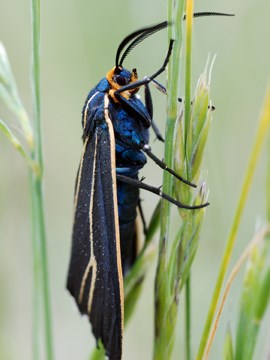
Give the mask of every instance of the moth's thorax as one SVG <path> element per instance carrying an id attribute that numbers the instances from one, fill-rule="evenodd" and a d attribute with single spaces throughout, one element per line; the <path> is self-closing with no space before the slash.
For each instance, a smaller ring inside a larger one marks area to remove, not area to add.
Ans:
<path id="1" fill-rule="evenodd" d="M 111 89 L 109 90 L 109 94 L 113 99 L 115 102 L 119 102 L 116 98 L 114 92 L 122 88 L 124 86 L 133 83 L 137 81 L 138 77 L 136 69 L 134 69 L 130 71 L 121 67 L 114 67 L 107 73 L 106 78 L 108 81 L 110 85 Z M 121 92 L 121 96 L 122 96 L 129 101 L 130 97 L 139 91 L 139 87 L 134 89 L 128 90 Z"/>

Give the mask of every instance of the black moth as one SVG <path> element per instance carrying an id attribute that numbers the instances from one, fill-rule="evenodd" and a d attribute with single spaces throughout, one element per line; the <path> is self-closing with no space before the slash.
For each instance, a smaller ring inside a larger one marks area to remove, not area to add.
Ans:
<path id="1" fill-rule="evenodd" d="M 136 224 L 137 208 L 142 216 L 139 194 L 140 188 L 153 192 L 179 207 L 187 209 L 199 209 L 208 205 L 207 203 L 192 207 L 182 204 L 163 193 L 160 189 L 146 184 L 138 179 L 138 172 L 146 164 L 146 154 L 160 167 L 188 185 L 196 187 L 170 169 L 152 153 L 149 144 L 149 128 L 152 127 L 157 137 L 162 141 L 162 137 L 153 120 L 152 100 L 148 85 L 151 81 L 164 92 L 165 88 L 154 80 L 161 73 L 166 69 L 173 47 L 172 39 L 162 67 L 151 76 L 139 80 L 136 69 L 129 71 L 123 67 L 124 60 L 134 47 L 152 34 L 167 27 L 167 21 L 156 25 L 138 30 L 125 37 L 118 47 L 115 65 L 107 74 L 89 93 L 82 111 L 83 143 L 83 151 L 76 181 L 74 207 L 74 218 L 71 255 L 67 283 L 67 288 L 75 300 L 81 313 L 86 314 L 89 318 L 95 338 L 102 343 L 110 360 L 120 360 L 122 356 L 122 348 L 124 304 L 123 277 L 134 263 L 137 253 L 137 239 L 138 233 Z M 142 86 L 145 91 L 145 105 L 140 101 L 136 94 Z M 218 13 L 197 13 L 193 16 L 226 15 Z"/>

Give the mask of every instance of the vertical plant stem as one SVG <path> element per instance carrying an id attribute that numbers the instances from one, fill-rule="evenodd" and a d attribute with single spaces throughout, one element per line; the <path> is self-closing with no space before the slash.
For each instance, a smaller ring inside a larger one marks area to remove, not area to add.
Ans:
<path id="1" fill-rule="evenodd" d="M 42 146 L 41 127 L 40 104 L 40 65 L 39 54 L 40 32 L 40 0 L 32 0 L 32 85 L 33 107 L 34 146 L 32 157 L 38 165 L 40 170 L 38 176 L 32 172 L 30 176 L 30 187 L 32 202 L 32 234 L 33 238 L 34 274 L 34 311 L 33 316 L 38 317 L 38 311 L 39 289 L 41 293 L 42 303 L 42 309 L 44 316 L 44 325 L 45 345 L 47 360 L 53 360 L 53 351 L 50 301 L 49 292 L 47 259 L 45 226 L 44 213 L 44 203 L 42 187 L 43 181 L 43 161 Z M 34 322 L 35 326 L 38 326 L 40 320 L 36 319 Z M 36 354 L 38 345 L 36 343 L 33 348 Z M 36 342 L 37 335 L 34 339 Z"/>
<path id="2" fill-rule="evenodd" d="M 170 345 L 167 340 L 168 332 L 165 325 L 167 320 L 167 313 L 169 305 L 168 280 L 167 282 L 168 252 L 167 250 L 168 246 L 169 228 L 170 206 L 168 201 L 162 201 L 161 206 L 161 221 L 159 251 L 158 263 L 157 267 L 155 285 L 155 334 L 154 359 L 161 359 L 165 358 Z M 173 38 L 175 39 L 173 51 L 169 65 L 167 87 L 168 91 L 167 104 L 167 118 L 166 127 L 164 159 L 168 167 L 172 167 L 173 144 L 174 128 L 177 115 L 177 101 L 180 64 L 180 52 L 182 40 L 182 22 L 184 5 L 184 1 L 178 1 L 168 0 L 168 20 L 171 25 L 168 28 L 168 33 L 169 41 Z M 171 196 L 172 193 L 172 178 L 169 173 L 164 172 L 163 183 L 163 191 Z"/>
<path id="3" fill-rule="evenodd" d="M 33 256 L 32 265 L 33 278 L 32 291 L 32 354 L 33 360 L 40 360 L 39 345 L 39 337 L 41 325 L 40 309 L 40 277 L 39 245 L 37 239 L 36 232 L 36 228 L 34 218 L 34 214 L 36 214 L 36 198 L 34 195 L 34 180 L 35 174 L 29 169 L 29 184 L 31 196 L 31 202 L 32 224 L 32 258 Z"/>
<path id="4" fill-rule="evenodd" d="M 186 150 L 187 137 L 189 126 L 190 113 L 191 95 L 191 76 L 192 42 L 192 35 L 193 9 L 193 0 L 186 0 L 186 44 L 185 79 L 185 114 L 184 118 L 185 122 L 185 148 Z M 190 274 L 186 283 L 186 315 L 185 320 L 186 332 L 185 337 L 186 355 L 186 359 L 189 360 L 191 359 L 191 331 L 190 327 L 191 309 L 191 297 Z"/>
<path id="5" fill-rule="evenodd" d="M 186 294 L 186 299 L 185 318 L 185 325 L 186 331 L 185 336 L 186 356 L 186 360 L 191 360 L 191 304 L 191 286 L 190 281 L 191 283 L 190 274 L 186 282 L 186 290 L 185 288 Z"/>
<path id="6" fill-rule="evenodd" d="M 187 139 L 187 134 L 189 127 L 190 110 L 191 98 L 191 66 L 192 44 L 192 36 L 193 14 L 193 0 L 187 0 L 186 5 L 186 50 L 185 73 L 185 144 Z"/>
<path id="7" fill-rule="evenodd" d="M 267 166 L 266 183 L 266 211 L 267 221 L 270 222 L 270 137 L 269 136 L 268 141 L 267 148 L 268 146 L 267 158 Z"/>
<path id="8" fill-rule="evenodd" d="M 208 338 L 220 295 L 221 289 L 231 256 L 235 243 L 239 227 L 242 217 L 244 209 L 255 171 L 265 139 L 267 133 L 268 133 L 270 125 L 270 89 L 269 89 L 259 124 L 254 144 L 252 149 L 242 187 L 242 189 L 235 213 L 232 226 L 228 237 L 218 276 L 204 328 L 197 356 L 197 360 L 203 358 Z"/>

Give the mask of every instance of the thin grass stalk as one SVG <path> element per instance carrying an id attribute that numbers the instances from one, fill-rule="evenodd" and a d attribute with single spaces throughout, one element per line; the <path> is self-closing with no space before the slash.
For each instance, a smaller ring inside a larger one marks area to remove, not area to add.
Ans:
<path id="1" fill-rule="evenodd" d="M 185 293 L 186 298 L 185 309 L 185 330 L 186 328 L 185 335 L 185 342 L 186 356 L 186 360 L 191 360 L 191 276 L 190 274 L 186 282 Z"/>
<path id="2" fill-rule="evenodd" d="M 160 239 L 159 248 L 159 253 L 155 284 L 155 332 L 154 355 L 155 360 L 169 358 L 167 354 L 171 352 L 170 345 L 167 340 L 170 330 L 166 325 L 167 321 L 168 301 L 169 293 L 167 277 L 168 257 L 169 224 L 170 212 L 170 203 L 162 200 L 161 207 Z M 182 40 L 182 21 L 183 17 L 184 1 L 178 1 L 168 0 L 168 22 L 171 24 L 168 29 L 168 40 L 175 39 L 173 51 L 168 68 L 168 74 L 167 89 L 168 93 L 167 102 L 167 117 L 165 137 L 165 141 L 164 160 L 168 167 L 172 168 L 173 144 L 174 128 L 177 115 L 177 105 L 178 85 L 180 69 L 180 52 Z M 171 175 L 164 172 L 163 181 L 163 191 L 171 196 L 173 181 Z"/>
<path id="3" fill-rule="evenodd" d="M 210 306 L 204 328 L 199 347 L 196 359 L 199 360 L 203 359 L 207 342 L 208 340 L 211 327 L 217 306 L 219 300 L 223 282 L 229 263 L 235 243 L 239 228 L 243 213 L 251 186 L 256 167 L 260 157 L 265 138 L 268 133 L 270 126 L 270 88 L 269 89 L 265 101 L 259 123 L 254 143 L 249 160 L 240 195 L 231 228 L 227 241 L 218 276 L 215 287 Z"/>
<path id="4" fill-rule="evenodd" d="M 191 77 L 192 55 L 192 39 L 193 17 L 193 12 L 194 14 L 193 5 L 193 1 L 191 0 L 187 0 L 186 5 L 186 46 L 185 69 L 185 144 L 187 139 L 187 134 L 189 127 L 190 112 L 191 100 Z"/>
<path id="5" fill-rule="evenodd" d="M 42 301 L 41 306 L 44 316 L 44 338 L 46 357 L 47 360 L 54 360 L 53 351 L 52 332 L 48 274 L 46 240 L 44 213 L 44 201 L 42 188 L 43 182 L 43 161 L 42 144 L 41 127 L 40 104 L 40 65 L 39 54 L 40 32 L 40 0 L 32 0 L 32 86 L 33 108 L 34 147 L 34 149 L 31 154 L 32 159 L 39 165 L 40 170 L 39 177 L 31 171 L 30 176 L 30 185 L 32 212 L 33 261 L 33 312 L 34 336 L 33 353 L 34 359 L 36 359 L 38 346 L 38 342 L 39 324 L 39 293 L 41 292 Z"/>
<path id="6" fill-rule="evenodd" d="M 29 169 L 29 182 L 31 201 L 32 225 L 32 287 L 32 356 L 33 360 L 40 360 L 39 342 L 39 338 L 41 326 L 41 317 L 40 310 L 41 312 L 40 303 L 40 295 L 41 291 L 40 284 L 40 274 L 39 247 L 36 234 L 36 228 L 34 224 L 34 215 L 36 212 L 36 203 L 34 193 L 34 177 L 33 173 Z"/>
<path id="7" fill-rule="evenodd" d="M 268 142 L 267 146 L 268 148 L 267 155 L 267 167 L 266 182 L 265 186 L 266 190 L 266 214 L 267 220 L 270 224 L 270 137 L 268 138 Z"/>
<path id="8" fill-rule="evenodd" d="M 189 126 L 190 113 L 191 95 L 191 76 L 192 42 L 192 33 L 193 15 L 194 11 L 193 6 L 193 0 L 187 0 L 186 5 L 186 48 L 185 71 L 185 147 L 186 149 L 187 133 Z M 185 339 L 186 359 L 189 360 L 191 359 L 191 304 L 191 280 L 190 275 L 187 280 L 185 289 L 186 293 L 185 312 Z"/>

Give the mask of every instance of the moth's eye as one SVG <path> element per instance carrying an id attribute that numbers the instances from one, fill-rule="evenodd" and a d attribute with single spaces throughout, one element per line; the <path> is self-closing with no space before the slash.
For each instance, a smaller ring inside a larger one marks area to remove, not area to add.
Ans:
<path id="1" fill-rule="evenodd" d="M 118 84 L 122 86 L 123 86 L 129 83 L 130 81 L 129 79 L 124 76 L 120 75 L 116 75 L 114 78 L 114 81 Z"/>

